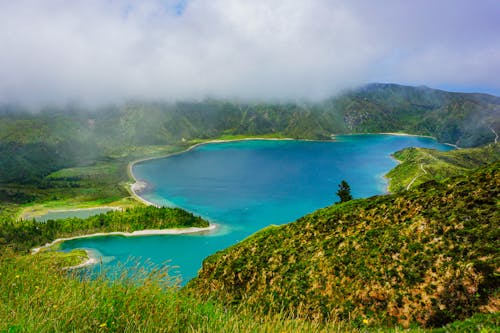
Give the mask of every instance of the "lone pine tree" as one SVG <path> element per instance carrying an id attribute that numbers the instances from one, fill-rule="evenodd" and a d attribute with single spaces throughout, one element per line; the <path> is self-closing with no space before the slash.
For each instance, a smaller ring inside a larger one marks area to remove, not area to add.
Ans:
<path id="1" fill-rule="evenodd" d="M 352 200 L 353 198 L 351 194 L 351 190 L 349 184 L 344 180 L 343 179 L 339 185 L 338 184 L 339 188 L 338 191 L 336 193 L 337 195 L 340 199 L 340 203 L 346 202 Z"/>

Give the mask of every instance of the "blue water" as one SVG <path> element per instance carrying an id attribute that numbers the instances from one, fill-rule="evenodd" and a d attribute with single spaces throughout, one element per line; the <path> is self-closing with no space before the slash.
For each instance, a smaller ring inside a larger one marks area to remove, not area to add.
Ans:
<path id="1" fill-rule="evenodd" d="M 131 256 L 159 264 L 167 262 L 172 266 L 171 274 L 180 274 L 184 282 L 195 276 L 204 258 L 241 240 L 268 225 L 288 223 L 319 208 L 327 206 L 338 200 L 335 194 L 341 180 L 345 179 L 351 186 L 353 197 L 360 198 L 385 193 L 387 184 L 384 175 L 398 163 L 389 155 L 403 148 L 412 146 L 449 150 L 453 148 L 429 138 L 406 136 L 382 135 L 340 135 L 335 142 L 279 141 L 259 140 L 206 144 L 184 153 L 166 158 L 143 162 L 135 165 L 133 171 L 137 179 L 147 182 L 150 186 L 143 197 L 156 204 L 181 207 L 202 216 L 219 225 L 215 231 L 203 234 L 190 235 L 129 237 L 111 236 L 80 239 L 64 242 L 63 249 L 90 248 L 98 252 L 103 258 L 104 267 L 113 267 L 124 262 Z"/>
<path id="2" fill-rule="evenodd" d="M 51 219 L 54 220 L 59 219 L 63 219 L 71 217 L 81 218 L 83 219 L 91 216 L 105 213 L 113 209 L 111 208 L 92 208 L 90 209 L 72 210 L 50 211 L 42 216 L 35 217 L 35 220 L 39 222 L 45 222 Z"/>

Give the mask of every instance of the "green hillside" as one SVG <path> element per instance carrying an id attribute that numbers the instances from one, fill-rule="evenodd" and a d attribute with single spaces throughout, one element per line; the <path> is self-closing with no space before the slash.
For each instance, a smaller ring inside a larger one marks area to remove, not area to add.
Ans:
<path id="1" fill-rule="evenodd" d="M 348 120 L 349 129 L 356 132 L 373 131 L 371 132 L 396 131 L 434 136 L 441 142 L 451 143 L 463 147 L 474 147 L 493 141 L 495 136 L 491 130 L 493 128 L 497 133 L 500 120 L 499 98 L 494 96 L 479 94 L 453 93 L 429 88 L 424 86 L 418 87 L 403 86 L 394 84 L 371 84 L 340 97 L 333 104 L 339 104 L 338 100 L 343 101 L 342 109 Z"/>
<path id="2" fill-rule="evenodd" d="M 203 299 L 214 299 L 226 305 L 241 305 L 252 308 L 258 314 L 281 313 L 312 319 L 336 321 L 341 320 L 362 323 L 372 326 L 400 324 L 406 327 L 413 323 L 425 326 L 440 326 L 449 322 L 467 318 L 478 312 L 498 312 L 500 282 L 499 278 L 500 220 L 499 200 L 500 196 L 500 161 L 465 176 L 454 178 L 442 183 L 428 182 L 410 191 L 348 202 L 321 209 L 290 224 L 278 227 L 270 227 L 229 248 L 206 258 L 198 276 L 188 284 L 187 290 Z"/>
<path id="3" fill-rule="evenodd" d="M 447 178 L 460 175 L 472 169 L 500 160 L 500 144 L 496 143 L 492 143 L 482 147 L 455 150 L 446 152 L 422 148 L 407 148 L 392 154 L 401 163 L 389 172 L 386 176 L 390 180 L 389 189 L 392 192 L 396 192 L 409 189 L 430 180 L 436 180 L 441 181 Z"/>
<path id="4" fill-rule="evenodd" d="M 133 272 L 126 278 L 110 283 L 106 279 L 85 280 L 60 268 L 78 263 L 76 255 L 69 258 L 49 256 L 43 253 L 32 256 L 14 256 L 3 251 L 0 255 L 0 323 L 0 332 L 152 332 L 263 332 L 267 333 L 296 332 L 327 333 L 334 332 L 363 332 L 348 323 L 318 323 L 294 320 L 283 315 L 263 316 L 256 319 L 253 312 L 243 309 L 235 312 L 215 302 L 201 302 L 192 297 L 180 295 L 175 281 L 168 277 L 168 269 L 155 269 L 153 273 Z M 494 327 L 495 318 L 478 318 L 465 325 L 469 327 Z"/>

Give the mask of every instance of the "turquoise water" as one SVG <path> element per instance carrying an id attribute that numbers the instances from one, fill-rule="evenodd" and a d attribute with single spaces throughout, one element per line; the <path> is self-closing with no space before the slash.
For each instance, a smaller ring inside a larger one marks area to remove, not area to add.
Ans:
<path id="1" fill-rule="evenodd" d="M 133 171 L 136 178 L 149 184 L 148 189 L 142 196 L 148 200 L 157 204 L 181 207 L 202 216 L 219 225 L 215 231 L 203 234 L 129 237 L 111 236 L 80 239 L 64 242 L 63 249 L 88 248 L 96 250 L 103 258 L 104 266 L 112 268 L 125 261 L 131 256 L 158 264 L 169 263 L 172 274 L 180 274 L 185 282 L 195 276 L 204 258 L 241 240 L 268 225 L 288 223 L 319 208 L 327 206 L 338 200 L 335 194 L 338 185 L 343 178 L 350 184 L 353 196 L 359 198 L 385 193 L 387 184 L 384 175 L 398 163 L 389 154 L 403 148 L 412 146 L 451 150 L 450 146 L 440 144 L 430 138 L 388 135 L 350 135 L 337 137 L 335 142 L 257 140 L 206 144 L 184 153 L 166 158 L 143 162 L 135 165 Z"/>
<path id="2" fill-rule="evenodd" d="M 111 208 L 94 208 L 90 209 L 71 210 L 57 211 L 50 211 L 46 214 L 41 216 L 35 217 L 35 220 L 39 222 L 45 222 L 51 219 L 54 220 L 58 219 L 62 219 L 70 217 L 85 218 L 94 215 L 103 214 L 113 209 Z"/>

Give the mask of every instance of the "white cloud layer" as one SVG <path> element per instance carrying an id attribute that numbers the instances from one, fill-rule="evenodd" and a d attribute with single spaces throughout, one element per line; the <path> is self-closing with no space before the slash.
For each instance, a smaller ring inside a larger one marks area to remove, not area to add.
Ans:
<path id="1" fill-rule="evenodd" d="M 324 98 L 340 90 L 364 83 L 378 81 L 429 85 L 435 87 L 477 87 L 494 92 L 500 92 L 500 19 L 500 7 L 496 0 L 477 0 L 366 1 L 306 0 L 301 1 L 253 0 L 130 1 L 108 0 L 0 0 L 0 102 L 17 102 L 30 104 L 61 103 L 76 101 L 95 103 L 117 102 L 126 99 L 177 99 L 213 97 L 276 99 Z"/>

